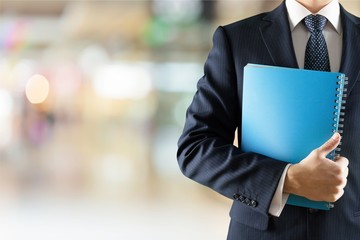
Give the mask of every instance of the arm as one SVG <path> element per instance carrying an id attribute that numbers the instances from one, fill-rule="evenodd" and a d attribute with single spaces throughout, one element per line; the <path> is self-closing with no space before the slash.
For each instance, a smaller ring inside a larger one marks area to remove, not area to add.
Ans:
<path id="1" fill-rule="evenodd" d="M 213 47 L 205 64 L 205 73 L 198 83 L 198 89 L 187 112 L 185 127 L 178 143 L 178 162 L 183 173 L 188 177 L 200 183 L 209 187 L 228 198 L 232 198 L 234 194 L 239 194 L 256 201 L 258 205 L 253 209 L 267 216 L 269 207 L 279 180 L 287 164 L 255 153 L 245 153 L 233 145 L 234 134 L 236 127 L 241 125 L 241 97 L 238 91 L 238 84 L 243 84 L 237 78 L 231 51 L 224 28 L 219 27 L 214 35 Z"/>

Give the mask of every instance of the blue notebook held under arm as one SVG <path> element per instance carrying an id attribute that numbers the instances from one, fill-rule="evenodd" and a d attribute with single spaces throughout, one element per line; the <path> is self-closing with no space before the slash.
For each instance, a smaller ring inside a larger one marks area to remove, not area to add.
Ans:
<path id="1" fill-rule="evenodd" d="M 345 75 L 341 73 L 327 72 L 252 64 L 247 64 L 244 69 L 241 138 L 241 149 L 245 152 L 255 152 L 284 162 L 296 163 L 305 158 L 310 152 L 323 144 L 337 131 L 341 133 L 343 125 L 344 105 L 346 96 L 344 87 L 347 83 Z M 295 195 L 290 195 L 286 204 L 318 209 L 328 210 L 332 207 L 332 203 L 314 201 Z M 333 159 L 338 149 L 328 155 L 328 159 Z"/>

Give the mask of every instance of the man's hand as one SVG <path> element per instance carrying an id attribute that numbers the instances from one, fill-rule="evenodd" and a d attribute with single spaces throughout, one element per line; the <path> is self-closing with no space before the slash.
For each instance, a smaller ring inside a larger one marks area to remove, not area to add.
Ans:
<path id="1" fill-rule="evenodd" d="M 344 191 L 343 190 L 347 183 L 348 169 L 348 159 L 344 157 L 337 157 L 333 162 L 325 157 L 339 145 L 341 137 L 339 133 L 335 133 L 331 138 L 320 147 L 314 150 L 304 159 L 298 163 L 290 166 L 287 172 L 284 185 L 284 192 L 305 197 L 312 200 L 319 201 L 335 202 L 343 195 Z"/>

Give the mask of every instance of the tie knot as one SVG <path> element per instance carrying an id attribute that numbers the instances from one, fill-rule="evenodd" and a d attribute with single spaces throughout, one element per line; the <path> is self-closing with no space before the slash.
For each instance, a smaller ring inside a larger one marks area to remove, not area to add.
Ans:
<path id="1" fill-rule="evenodd" d="M 327 20 L 326 17 L 323 16 L 318 14 L 316 15 L 311 15 L 313 14 L 306 16 L 304 19 L 304 24 L 311 33 L 317 32 L 321 32 L 325 26 Z"/>

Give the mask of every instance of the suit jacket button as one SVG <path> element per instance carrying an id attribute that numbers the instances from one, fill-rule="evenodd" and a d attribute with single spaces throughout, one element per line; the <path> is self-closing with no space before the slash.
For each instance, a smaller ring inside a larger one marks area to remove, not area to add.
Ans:
<path id="1" fill-rule="evenodd" d="M 238 200 L 243 203 L 244 203 L 246 198 L 244 196 L 240 195 Z"/>
<path id="2" fill-rule="evenodd" d="M 250 204 L 251 206 L 255 208 L 256 206 L 257 208 L 257 201 L 253 200 L 252 200 Z"/>
<path id="3" fill-rule="evenodd" d="M 251 200 L 247 198 L 245 198 L 245 202 L 244 203 L 249 206 L 250 206 Z"/>
<path id="4" fill-rule="evenodd" d="M 233 197 L 235 200 L 239 200 L 240 195 L 236 193 L 235 194 L 234 192 Z"/>

